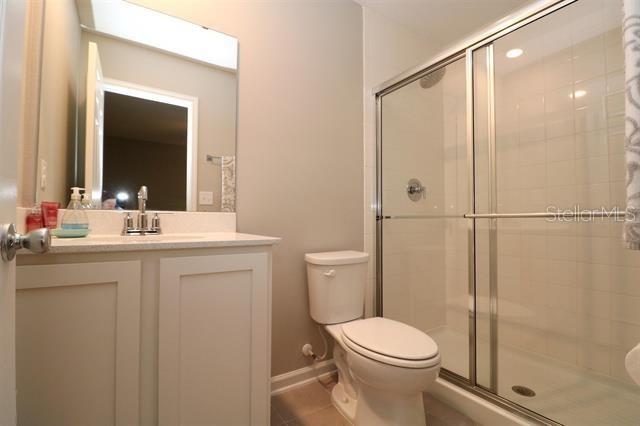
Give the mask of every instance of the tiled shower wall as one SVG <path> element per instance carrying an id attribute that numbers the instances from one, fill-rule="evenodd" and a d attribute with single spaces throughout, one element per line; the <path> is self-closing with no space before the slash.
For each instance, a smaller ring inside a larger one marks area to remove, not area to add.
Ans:
<path id="1" fill-rule="evenodd" d="M 624 127 L 623 60 L 620 27 L 621 1 L 581 1 L 495 42 L 497 183 L 499 212 L 541 212 L 549 208 L 624 209 Z M 622 362 L 628 350 L 640 341 L 640 253 L 622 249 L 620 223 L 612 219 L 594 219 L 590 222 L 550 222 L 544 219 L 500 219 L 498 223 L 498 249 L 499 343 L 550 357 L 619 379 L 629 380 Z M 516 59 L 506 59 L 506 51 L 520 47 L 525 53 Z"/>

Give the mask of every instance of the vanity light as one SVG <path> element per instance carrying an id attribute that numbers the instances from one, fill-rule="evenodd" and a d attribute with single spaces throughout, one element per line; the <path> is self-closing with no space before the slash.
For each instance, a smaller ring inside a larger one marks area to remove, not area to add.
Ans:
<path id="1" fill-rule="evenodd" d="M 512 59 L 516 58 L 522 55 L 523 54 L 523 50 L 519 48 L 515 48 L 508 51 L 507 50 L 506 56 L 507 58 Z"/>
<path id="2" fill-rule="evenodd" d="M 91 0 L 79 2 L 80 17 L 86 17 L 82 23 L 91 27 L 97 31 L 182 56 L 231 70 L 237 70 L 237 40 L 231 36 L 147 8 L 127 1 L 114 1 Z"/>

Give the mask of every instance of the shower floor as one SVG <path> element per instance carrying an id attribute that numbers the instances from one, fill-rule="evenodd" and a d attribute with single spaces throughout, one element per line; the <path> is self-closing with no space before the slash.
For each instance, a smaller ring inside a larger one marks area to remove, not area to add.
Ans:
<path id="1" fill-rule="evenodd" d="M 500 395 L 529 409 L 566 425 L 588 425 L 627 426 L 640 424 L 640 387 L 635 387 L 550 358 L 531 354 L 511 348 L 500 347 L 499 354 L 498 389 Z M 468 355 L 466 350 L 459 350 L 468 346 L 468 336 L 446 327 L 441 327 L 427 332 L 437 342 L 441 352 L 444 367 L 462 375 L 468 376 Z M 525 397 L 516 393 L 511 388 L 515 385 L 523 385 L 537 392 L 535 397 Z M 479 353 L 488 354 L 488 347 L 480 345 Z M 480 364 L 478 377 L 482 377 Z"/>

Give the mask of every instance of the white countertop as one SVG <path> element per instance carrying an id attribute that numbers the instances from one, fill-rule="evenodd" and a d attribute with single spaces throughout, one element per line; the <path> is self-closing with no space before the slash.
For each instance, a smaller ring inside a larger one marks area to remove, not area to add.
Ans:
<path id="1" fill-rule="evenodd" d="M 212 232 L 210 233 L 192 233 L 137 236 L 103 235 L 90 235 L 83 238 L 62 238 L 52 237 L 52 246 L 49 253 L 54 254 L 77 253 L 93 253 L 127 251 L 159 250 L 231 247 L 274 245 L 279 242 L 280 238 L 230 232 Z M 28 250 L 21 250 L 19 254 L 28 254 Z"/>

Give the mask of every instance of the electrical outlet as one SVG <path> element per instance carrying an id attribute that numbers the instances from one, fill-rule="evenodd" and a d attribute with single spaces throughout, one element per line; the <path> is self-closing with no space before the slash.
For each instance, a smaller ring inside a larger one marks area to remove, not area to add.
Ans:
<path id="1" fill-rule="evenodd" d="M 200 191 L 199 194 L 199 204 L 202 205 L 213 205 L 213 192 L 209 191 Z"/>
<path id="2" fill-rule="evenodd" d="M 47 164 L 46 160 L 41 160 L 40 169 L 40 188 L 41 190 L 45 190 L 47 185 Z"/>

